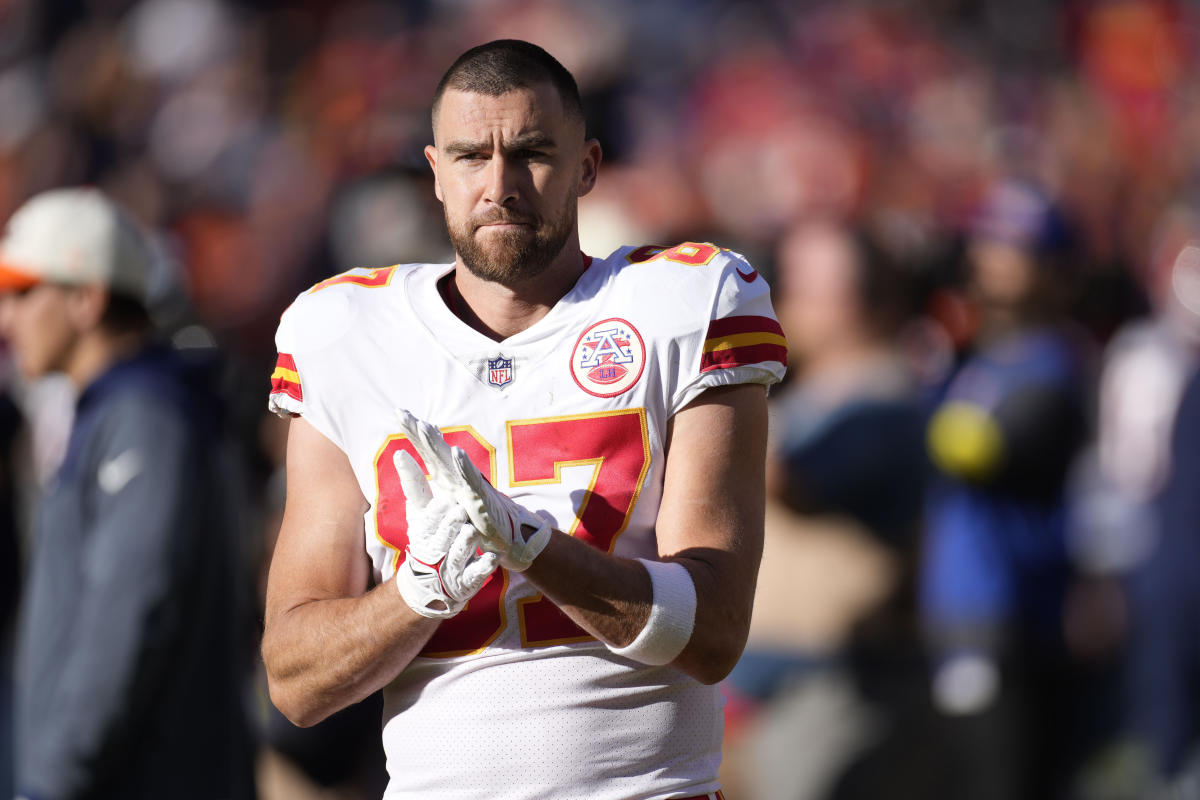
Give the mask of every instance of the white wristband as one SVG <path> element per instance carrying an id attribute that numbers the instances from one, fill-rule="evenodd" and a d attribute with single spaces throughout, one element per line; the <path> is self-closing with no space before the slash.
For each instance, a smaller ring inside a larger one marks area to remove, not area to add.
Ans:
<path id="1" fill-rule="evenodd" d="M 696 595 L 694 584 L 689 572 L 681 563 L 638 559 L 646 569 L 651 579 L 653 594 L 652 608 L 646 623 L 632 643 L 620 648 L 609 647 L 613 653 L 648 665 L 665 665 L 674 660 L 684 649 L 691 637 L 695 621 Z"/>

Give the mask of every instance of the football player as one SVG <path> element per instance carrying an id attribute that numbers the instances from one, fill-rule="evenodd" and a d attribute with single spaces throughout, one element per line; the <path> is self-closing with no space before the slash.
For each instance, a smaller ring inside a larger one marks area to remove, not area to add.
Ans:
<path id="1" fill-rule="evenodd" d="M 782 376 L 787 350 L 762 277 L 738 255 L 706 243 L 622 248 L 602 259 L 580 251 L 576 202 L 595 185 L 602 148 L 585 134 L 582 106 L 573 77 L 545 51 L 525 42 L 502 40 L 471 49 L 452 65 L 435 91 L 432 144 L 426 150 L 456 255 L 454 263 L 349 270 L 303 293 L 281 318 L 270 407 L 292 418 L 287 459 L 287 505 L 269 580 L 263 650 L 273 701 L 296 724 L 308 725 L 383 688 L 383 740 L 390 778 L 387 797 L 716 798 L 722 727 L 720 681 L 737 661 L 745 642 L 763 535 L 766 390 Z"/>

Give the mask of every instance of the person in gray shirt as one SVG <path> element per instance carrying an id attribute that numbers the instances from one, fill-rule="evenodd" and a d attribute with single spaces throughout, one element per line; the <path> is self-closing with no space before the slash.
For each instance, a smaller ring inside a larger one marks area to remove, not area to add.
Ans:
<path id="1" fill-rule="evenodd" d="M 38 195 L 17 210 L 0 241 L 0 330 L 26 378 L 63 371 L 80 391 L 65 459 L 38 507 L 17 640 L 16 780 L 18 793 L 32 800 L 103 798 L 252 798 L 252 747 L 242 704 L 252 638 L 247 577 L 239 556 L 237 499 L 212 379 L 168 347 L 156 344 L 144 299 L 152 258 L 144 235 L 112 201 L 93 189 L 58 189 Z"/>

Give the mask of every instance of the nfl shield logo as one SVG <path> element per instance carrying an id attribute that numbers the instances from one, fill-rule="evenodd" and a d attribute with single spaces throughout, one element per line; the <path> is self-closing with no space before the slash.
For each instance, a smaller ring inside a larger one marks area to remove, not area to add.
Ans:
<path id="1" fill-rule="evenodd" d="M 487 363 L 488 383 L 497 387 L 501 387 L 511 382 L 513 377 L 513 359 L 505 358 L 502 355 L 494 359 L 489 359 Z"/>

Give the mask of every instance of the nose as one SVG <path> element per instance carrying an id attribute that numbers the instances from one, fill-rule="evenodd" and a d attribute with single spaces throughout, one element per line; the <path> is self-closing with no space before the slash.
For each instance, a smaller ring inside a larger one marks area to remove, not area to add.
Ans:
<path id="1" fill-rule="evenodd" d="M 485 200 L 493 204 L 501 206 L 509 206 L 516 202 L 519 194 L 518 189 L 519 176 L 516 164 L 501 153 L 494 153 L 488 164 L 487 182 L 484 195 Z"/>

